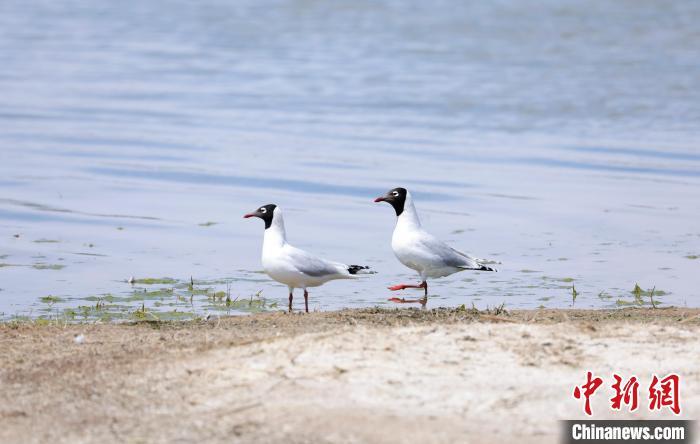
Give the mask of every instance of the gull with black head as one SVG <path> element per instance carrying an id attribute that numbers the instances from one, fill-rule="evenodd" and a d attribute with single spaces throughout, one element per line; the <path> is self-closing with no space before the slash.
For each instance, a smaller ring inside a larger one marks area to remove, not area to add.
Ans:
<path id="1" fill-rule="evenodd" d="M 368 266 L 348 265 L 319 258 L 288 243 L 281 208 L 273 204 L 268 204 L 260 207 L 252 213 L 244 215 L 244 218 L 257 217 L 263 220 L 265 224 L 265 228 L 262 252 L 262 264 L 265 272 L 270 278 L 287 286 L 289 290 L 289 311 L 292 311 L 293 290 L 299 288 L 304 289 L 305 310 L 308 314 L 308 292 L 307 288 L 320 286 L 329 281 L 339 279 L 354 279 L 360 274 L 372 274 Z"/>
<path id="2" fill-rule="evenodd" d="M 422 227 L 410 193 L 404 188 L 399 187 L 391 190 L 383 196 L 376 198 L 374 202 L 387 202 L 394 208 L 397 217 L 397 221 L 392 238 L 392 248 L 399 261 L 407 267 L 416 271 L 420 275 L 421 284 L 400 284 L 388 288 L 393 291 L 409 288 L 424 289 L 424 298 L 417 300 L 411 300 L 392 298 L 394 302 L 419 302 L 423 304 L 427 301 L 428 289 L 427 279 L 442 277 L 466 270 L 491 271 L 496 271 L 485 265 L 483 260 L 457 250 L 451 247 L 426 231 Z"/>

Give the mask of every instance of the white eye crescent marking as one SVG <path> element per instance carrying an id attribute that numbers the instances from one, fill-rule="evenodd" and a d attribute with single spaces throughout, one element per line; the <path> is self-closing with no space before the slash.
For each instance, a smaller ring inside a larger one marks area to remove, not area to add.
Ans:
<path id="1" fill-rule="evenodd" d="M 395 191 L 391 193 L 393 194 L 392 195 L 396 197 L 400 196 L 399 195 L 399 192 Z"/>
<path id="2" fill-rule="evenodd" d="M 262 213 L 266 213 L 267 211 L 267 209 L 263 207 L 264 208 L 260 208 L 260 212 Z"/>

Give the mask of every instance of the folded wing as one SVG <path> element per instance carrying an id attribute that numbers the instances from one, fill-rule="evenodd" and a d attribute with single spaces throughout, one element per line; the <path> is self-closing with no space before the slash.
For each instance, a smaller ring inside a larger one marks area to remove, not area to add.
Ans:
<path id="1" fill-rule="evenodd" d="M 348 273 L 343 273 L 344 265 L 324 260 L 313 255 L 303 250 L 287 245 L 288 250 L 284 252 L 287 254 L 290 265 L 300 272 L 308 276 L 320 278 L 341 274 L 350 274 Z"/>
<path id="2" fill-rule="evenodd" d="M 476 258 L 468 254 L 459 251 L 455 249 L 428 233 L 425 233 L 418 239 L 417 246 L 422 251 L 424 255 L 431 257 L 433 261 L 438 262 L 447 267 L 452 267 L 464 269 L 483 270 L 487 268 Z"/>

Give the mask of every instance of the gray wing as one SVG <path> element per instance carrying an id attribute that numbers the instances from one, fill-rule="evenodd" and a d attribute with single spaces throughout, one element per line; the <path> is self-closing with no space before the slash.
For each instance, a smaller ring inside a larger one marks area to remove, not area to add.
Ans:
<path id="1" fill-rule="evenodd" d="M 327 261 L 317 257 L 303 250 L 290 246 L 288 253 L 291 265 L 300 272 L 309 276 L 318 277 L 341 274 L 339 264 Z"/>
<path id="2" fill-rule="evenodd" d="M 463 253 L 451 247 L 442 241 L 427 233 L 424 233 L 427 235 L 422 236 L 419 243 L 421 248 L 429 252 L 439 258 L 445 266 L 467 269 L 480 269 L 481 265 L 477 259 L 465 253 Z"/>

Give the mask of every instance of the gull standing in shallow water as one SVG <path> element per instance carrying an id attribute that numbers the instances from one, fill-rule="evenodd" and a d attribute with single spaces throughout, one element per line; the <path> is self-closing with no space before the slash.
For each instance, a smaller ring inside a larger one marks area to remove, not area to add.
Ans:
<path id="1" fill-rule="evenodd" d="M 485 265 L 484 261 L 454 249 L 427 232 L 423 230 L 410 193 L 404 188 L 394 188 L 381 197 L 376 198 L 374 202 L 388 202 L 394 209 L 397 216 L 397 221 L 392 238 L 392 249 L 400 262 L 418 273 L 422 282 L 418 285 L 412 284 L 400 284 L 388 288 L 393 291 L 402 290 L 408 288 L 421 288 L 425 291 L 423 299 L 411 300 L 393 298 L 389 300 L 397 302 L 419 302 L 424 305 L 427 301 L 428 289 L 427 278 L 435 278 L 447 276 L 457 272 L 468 270 L 487 271 L 496 271 Z"/>
<path id="2" fill-rule="evenodd" d="M 373 274 L 369 266 L 350 265 L 324 260 L 287 243 L 283 217 L 280 207 L 273 204 L 269 204 L 261 207 L 251 213 L 244 215 L 244 218 L 257 217 L 263 220 L 265 224 L 265 229 L 262 253 L 262 263 L 264 270 L 269 277 L 276 281 L 287 285 L 289 289 L 289 311 L 292 312 L 293 289 L 298 288 L 304 289 L 305 310 L 308 314 L 308 287 L 317 287 L 331 280 L 356 278 L 358 274 Z"/>

